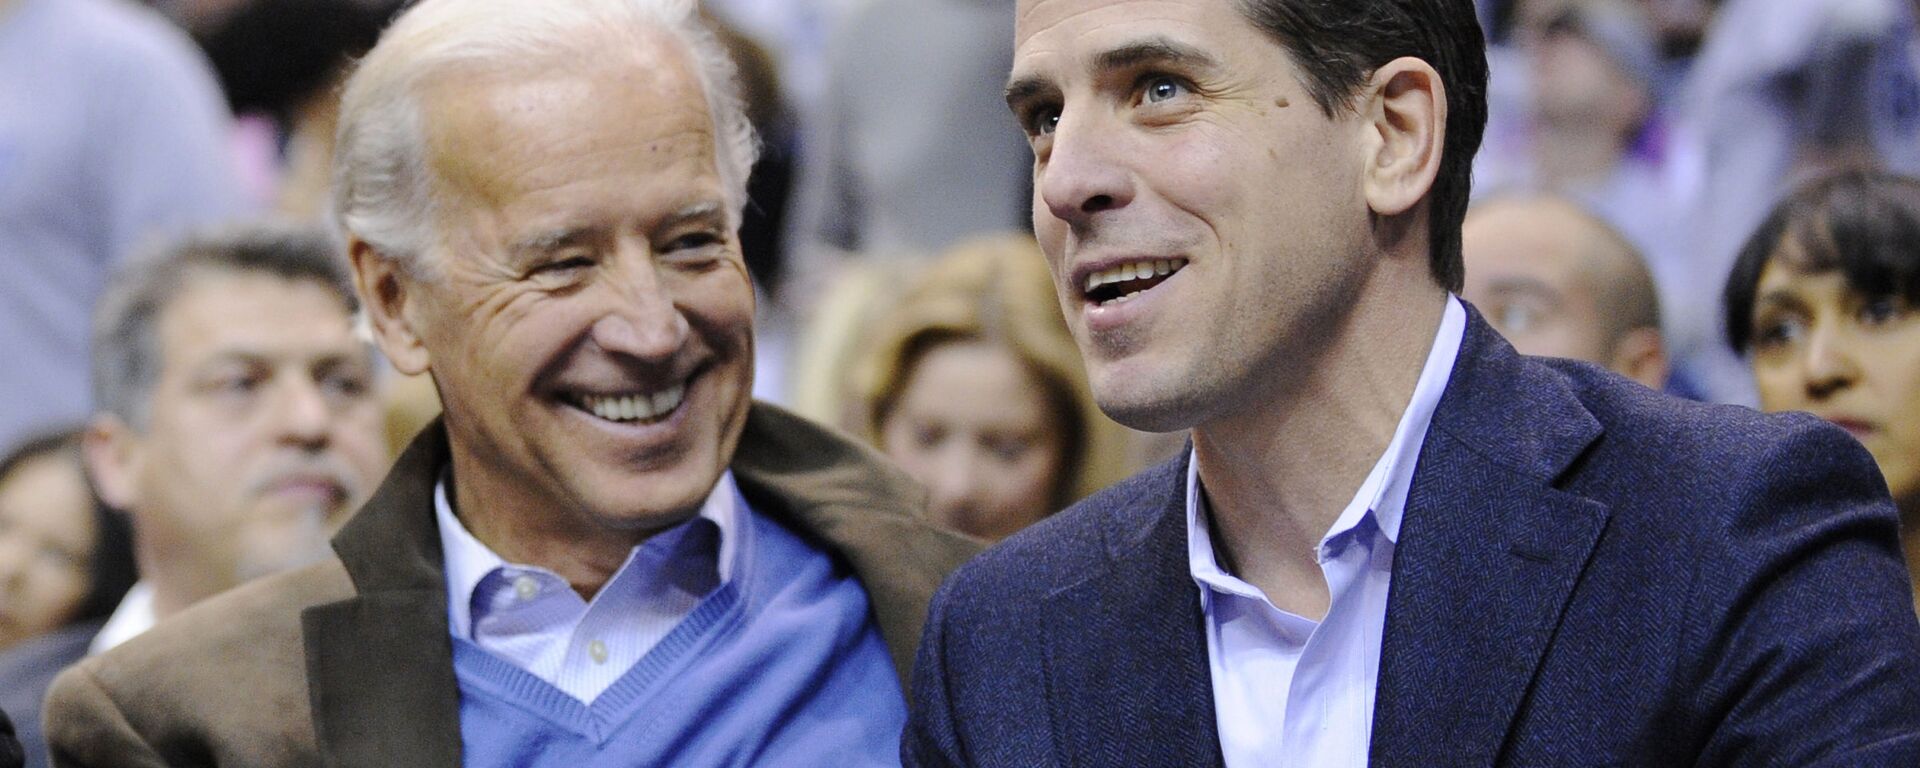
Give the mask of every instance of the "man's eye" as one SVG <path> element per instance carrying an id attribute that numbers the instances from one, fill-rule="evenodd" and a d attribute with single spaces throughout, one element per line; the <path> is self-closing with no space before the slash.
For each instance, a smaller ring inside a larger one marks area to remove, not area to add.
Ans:
<path id="1" fill-rule="evenodd" d="M 1053 134 L 1060 120 L 1061 113 L 1057 107 L 1048 106 L 1034 109 L 1027 116 L 1025 126 L 1029 134 L 1036 136 Z"/>
<path id="2" fill-rule="evenodd" d="M 681 251 L 695 250 L 721 244 L 723 240 L 719 235 L 713 232 L 704 231 L 681 235 L 669 242 L 664 251 L 670 253 Z"/>
<path id="3" fill-rule="evenodd" d="M 370 385 L 367 379 L 356 375 L 337 374 L 324 376 L 320 383 L 323 390 L 332 397 L 352 399 L 361 397 L 370 391 Z"/>
<path id="4" fill-rule="evenodd" d="M 1142 97 L 1145 103 L 1153 104 L 1167 102 L 1187 93 L 1187 87 L 1178 79 L 1170 76 L 1158 75 L 1145 79 L 1143 86 L 1143 93 Z"/>
<path id="5" fill-rule="evenodd" d="M 575 255 L 556 259 L 542 264 L 536 270 L 537 272 L 550 273 L 564 273 L 588 268 L 593 266 L 593 261 L 590 257 L 583 255 Z"/>
<path id="6" fill-rule="evenodd" d="M 223 394 L 248 394 L 258 390 L 265 379 L 261 377 L 250 375 L 234 375 L 215 378 L 209 383 L 207 388 L 214 393 Z"/>

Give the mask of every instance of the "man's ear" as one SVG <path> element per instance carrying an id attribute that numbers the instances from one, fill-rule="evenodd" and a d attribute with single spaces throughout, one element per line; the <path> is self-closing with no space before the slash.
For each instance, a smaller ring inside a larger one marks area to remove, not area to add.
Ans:
<path id="1" fill-rule="evenodd" d="M 131 512 L 139 506 L 138 479 L 141 475 L 146 457 L 142 437 L 120 417 L 110 414 L 97 414 L 88 423 L 82 435 L 81 445 L 84 468 L 101 498 L 111 507 Z"/>
<path id="2" fill-rule="evenodd" d="M 1445 86 L 1436 70 L 1424 60 L 1404 56 L 1387 63 L 1375 71 L 1367 87 L 1363 117 L 1368 121 L 1368 153 L 1364 176 L 1364 193 L 1371 210 L 1379 216 L 1397 216 L 1411 211 L 1430 193 L 1440 168 L 1445 138 L 1447 103 Z"/>
<path id="3" fill-rule="evenodd" d="M 392 365 L 400 372 L 409 375 L 418 375 L 428 370 L 430 361 L 417 320 L 421 296 L 410 276 L 405 274 L 397 262 L 357 236 L 349 238 L 349 253 L 355 285 L 370 323 L 375 340 Z"/>
<path id="4" fill-rule="evenodd" d="M 1659 328 L 1642 327 L 1630 330 L 1623 334 L 1614 342 L 1608 367 L 1612 370 L 1658 391 L 1665 386 L 1670 372 L 1670 365 Z"/>

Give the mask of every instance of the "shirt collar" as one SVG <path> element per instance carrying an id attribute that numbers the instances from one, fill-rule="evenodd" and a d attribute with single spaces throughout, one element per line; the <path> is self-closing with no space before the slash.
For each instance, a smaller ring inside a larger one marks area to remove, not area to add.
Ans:
<path id="1" fill-rule="evenodd" d="M 1399 530 L 1418 457 L 1434 412 L 1448 383 L 1464 336 L 1467 314 L 1458 299 L 1449 295 L 1433 342 L 1411 398 L 1389 444 L 1353 497 L 1320 542 L 1320 557 L 1325 560 L 1328 543 L 1345 532 L 1355 529 L 1370 514 L 1382 535 L 1397 544 Z M 1186 490 L 1189 563 L 1192 576 L 1203 585 L 1250 597 L 1259 595 L 1256 589 L 1227 573 L 1217 563 L 1199 482 L 1197 455 L 1190 450 Z"/>
<path id="2" fill-rule="evenodd" d="M 448 591 L 448 608 L 450 628 L 459 637 L 472 639 L 472 598 L 477 588 L 489 574 L 506 567 L 527 567 L 509 563 L 475 537 L 453 513 L 444 475 L 436 484 L 434 495 L 435 512 L 442 546 Z M 726 470 L 707 496 L 697 516 L 713 523 L 718 532 L 719 541 L 716 568 L 720 585 L 730 581 L 735 570 L 735 558 L 744 530 L 738 518 L 743 504 L 731 470 Z M 634 562 L 630 553 L 627 564 Z"/>
<path id="3" fill-rule="evenodd" d="M 126 642 L 150 629 L 157 621 L 154 603 L 154 590 L 150 582 L 142 580 L 136 582 L 128 591 L 109 619 L 102 626 L 89 645 L 89 655 L 102 653 Z"/>

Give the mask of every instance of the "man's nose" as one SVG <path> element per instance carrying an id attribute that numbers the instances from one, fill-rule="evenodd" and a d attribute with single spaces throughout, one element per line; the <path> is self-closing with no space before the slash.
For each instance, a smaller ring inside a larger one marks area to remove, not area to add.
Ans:
<path id="1" fill-rule="evenodd" d="M 1080 114 L 1063 112 L 1037 169 L 1036 188 L 1051 215 L 1077 229 L 1088 223 L 1096 214 L 1126 206 L 1132 198 L 1132 179 L 1130 170 L 1123 160 L 1126 149 L 1122 144 L 1123 137 L 1115 118 L 1092 110 L 1082 110 Z"/>
<path id="2" fill-rule="evenodd" d="M 277 410 L 283 439 L 300 445 L 318 448 L 326 444 L 335 415 L 321 384 L 310 377 L 288 377 L 281 404 Z"/>
<path id="3" fill-rule="evenodd" d="M 667 279 L 643 248 L 639 253 L 622 255 L 629 266 L 609 272 L 609 306 L 591 327 L 591 339 L 604 351 L 645 360 L 661 360 L 671 357 L 684 345 L 691 331 L 687 318 L 675 304 L 674 296 Z"/>
<path id="4" fill-rule="evenodd" d="M 1811 330 L 1803 362 L 1803 377 L 1808 396 L 1813 399 L 1826 398 L 1850 386 L 1858 380 L 1859 370 L 1842 332 L 1829 323 L 1817 326 Z"/>

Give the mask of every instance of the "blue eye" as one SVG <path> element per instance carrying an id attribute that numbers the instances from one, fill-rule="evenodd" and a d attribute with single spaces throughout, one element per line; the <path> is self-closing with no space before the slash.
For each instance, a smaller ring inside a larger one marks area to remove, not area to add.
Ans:
<path id="1" fill-rule="evenodd" d="M 1161 75 L 1152 77 L 1145 82 L 1143 98 L 1146 103 L 1161 103 L 1169 101 L 1182 95 L 1187 91 L 1186 86 L 1173 77 Z"/>

